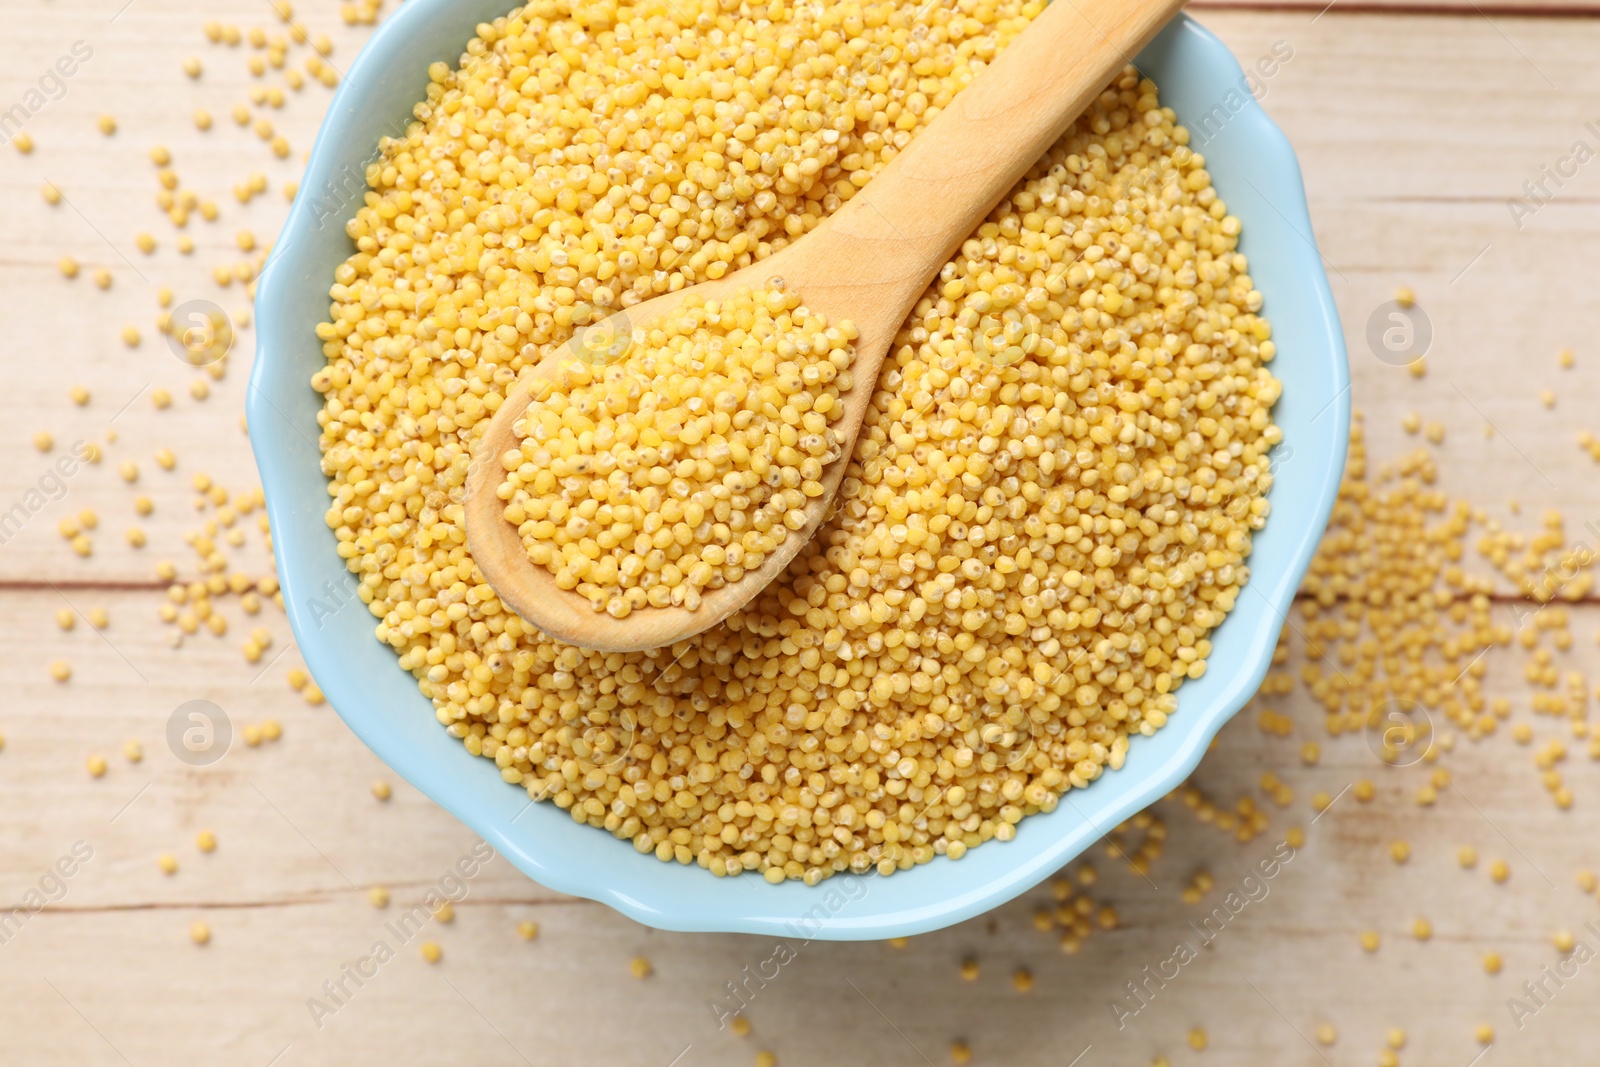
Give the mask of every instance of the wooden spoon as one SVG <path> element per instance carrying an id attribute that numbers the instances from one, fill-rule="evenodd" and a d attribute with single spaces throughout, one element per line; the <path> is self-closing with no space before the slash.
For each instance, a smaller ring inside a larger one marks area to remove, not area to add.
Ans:
<path id="1" fill-rule="evenodd" d="M 820 526 L 841 482 L 885 357 L 900 325 L 942 265 L 1110 80 L 1182 5 L 1182 0 L 1055 0 L 857 194 L 808 234 L 778 252 L 731 275 L 692 288 L 707 300 L 768 287 L 775 278 L 828 321 L 852 320 L 859 332 L 843 415 L 834 425 L 843 453 L 823 471 L 824 494 L 810 502 L 806 524 L 789 533 L 762 565 L 731 584 L 704 590 L 697 609 L 645 607 L 617 620 L 575 592 L 560 589 L 549 571 L 532 563 L 496 492 L 506 476 L 500 457 L 520 447 L 512 429 L 530 403 L 529 382 L 554 376 L 576 358 L 597 361 L 626 343 L 627 334 L 677 307 L 690 289 L 656 297 L 616 314 L 530 368 L 496 412 L 476 449 L 467 482 L 465 517 L 468 546 L 476 563 L 506 605 L 551 637 L 582 647 L 611 652 L 660 648 L 709 629 L 746 604 L 779 575 Z"/>

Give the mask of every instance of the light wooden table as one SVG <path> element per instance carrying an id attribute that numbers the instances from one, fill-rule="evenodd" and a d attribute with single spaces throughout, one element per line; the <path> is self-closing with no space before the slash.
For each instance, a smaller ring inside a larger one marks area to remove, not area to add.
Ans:
<path id="1" fill-rule="evenodd" d="M 192 1064 L 748 1064 L 769 1048 L 786 1064 L 950 1062 L 949 1043 L 965 1038 L 980 1062 L 1035 1065 L 1175 1063 L 1374 1064 L 1389 1027 L 1408 1031 L 1402 1064 L 1592 1063 L 1600 964 L 1582 970 L 1519 1031 L 1504 1002 L 1557 956 L 1549 934 L 1600 918 L 1574 874 L 1600 865 L 1600 786 L 1582 754 L 1565 768 L 1578 804 L 1562 814 L 1548 802 L 1526 750 L 1505 739 L 1458 749 L 1448 762 L 1462 788 L 1426 810 L 1409 802 L 1422 770 L 1383 771 L 1358 738 L 1322 739 L 1319 712 L 1301 695 L 1278 704 L 1296 722 L 1293 738 L 1267 737 L 1243 712 L 1193 779 L 1220 806 L 1251 794 L 1268 768 L 1294 787 L 1296 799 L 1257 840 L 1240 845 L 1171 801 L 1158 805 L 1170 842 L 1146 881 L 1096 852 L 1096 897 L 1116 901 L 1122 924 L 1068 958 L 1032 923 L 1049 890 L 906 946 L 809 944 L 750 1003 L 751 1038 L 718 1031 L 710 1003 L 774 951 L 767 938 L 666 935 L 531 884 L 498 859 L 476 878 L 453 923 L 434 928 L 445 961 L 429 967 L 410 946 L 320 1020 L 308 1007 L 473 845 L 470 832 L 384 770 L 327 708 L 308 708 L 283 682 L 298 660 L 282 617 L 270 609 L 249 626 L 230 603 L 231 634 L 170 647 L 153 616 L 163 595 L 155 560 L 191 561 L 182 535 L 197 524 L 188 479 L 200 470 L 237 491 L 256 485 L 240 417 L 250 333 L 204 403 L 152 328 L 156 286 L 217 298 L 209 266 L 230 258 L 239 228 L 269 240 L 329 93 L 311 85 L 270 116 L 295 150 L 285 163 L 227 116 L 249 91 L 245 52 L 207 45 L 202 18 L 277 28 L 262 0 L 31 0 L 0 0 L 0 107 L 19 101 L 78 39 L 93 55 L 27 123 L 36 152 L 0 151 L 0 278 L 9 417 L 0 422 L 0 502 L 23 501 L 68 442 L 100 440 L 106 461 L 78 472 L 0 550 L 7 699 L 0 706 L 0 902 L 20 901 L 79 840 L 93 850 L 57 900 L 0 938 L 0 1064 Z M 1577 168 L 1549 202 L 1519 219 L 1507 202 L 1583 143 L 1600 150 L 1600 28 L 1591 3 L 1538 4 L 1537 18 L 1466 2 L 1435 14 L 1385 13 L 1381 4 L 1235 5 L 1200 13 L 1244 60 L 1293 49 L 1264 87 L 1264 104 L 1298 147 L 1376 458 L 1416 446 L 1398 424 L 1409 409 L 1446 424 L 1440 482 L 1500 517 L 1516 497 L 1530 526 L 1543 506 L 1562 506 L 1576 537 L 1600 533 L 1600 481 L 1574 434 L 1600 425 L 1585 401 L 1600 385 L 1592 299 L 1600 227 L 1600 161 Z M 1195 937 L 1177 893 L 1198 868 L 1231 888 L 1294 826 L 1307 828 L 1306 847 L 1211 945 L 1119 1030 L 1108 1000 Z M 238 727 L 276 716 L 284 739 L 193 768 L 171 756 L 163 735 L 173 709 L 190 698 L 215 701 Z M 1369 316 L 1401 284 L 1413 285 L 1436 333 L 1427 377 L 1419 381 L 1373 357 L 1365 340 Z M 151 145 L 168 144 L 184 186 L 220 203 L 221 221 L 189 225 L 200 250 L 183 258 L 157 208 Z M 334 64 L 347 64 L 365 31 L 344 28 L 332 0 L 306 1 L 302 17 L 335 40 Z M 55 531 L 59 520 L 87 507 L 100 513 L 93 557 L 77 559 Z M 1342 799 L 1313 826 L 1309 798 L 1370 774 L 1379 784 L 1374 804 Z M 1600 612 L 1581 606 L 1569 666 L 1600 678 L 1594 642 Z M 1455 867 L 1460 844 L 1513 862 L 1509 887 Z M 1517 656 L 1494 653 L 1488 686 L 1526 705 Z M 60 607 L 109 610 L 111 627 L 60 633 L 52 619 Z M 156 513 L 136 521 L 116 465 L 131 457 Z M 114 273 L 109 293 L 55 272 L 61 254 Z M 238 647 L 253 624 L 276 636 L 261 665 L 246 665 Z M 243 207 L 229 192 L 249 170 L 268 175 L 271 191 Z M 137 552 L 122 543 L 122 529 L 139 520 L 151 543 Z M 1324 740 L 1321 763 L 1302 767 L 1298 749 L 1307 738 Z M 45 664 L 60 657 L 74 665 L 70 685 L 51 682 Z M 162 473 L 149 458 L 158 446 L 178 453 L 178 471 Z M 1190 1026 L 1206 1027 L 1211 1048 L 1197 1055 L 1184 1044 Z M 253 527 L 242 557 L 259 570 L 267 558 Z M 1363 953 L 1357 935 L 1370 927 L 1386 935 L 1380 953 Z M 107 754 L 111 770 L 95 781 L 83 769 L 91 752 Z M 148 258 L 133 247 L 137 231 L 156 233 L 162 246 Z M 1403 867 L 1386 857 L 1397 836 L 1416 849 Z M 1419 914 L 1437 930 L 1426 945 L 1407 936 Z M 188 116 L 204 105 L 218 126 L 201 136 Z M 1507 960 L 1495 979 L 1478 962 L 1491 947 Z M 1499 1034 L 1485 1055 L 1472 1036 L 1481 1021 Z M 130 321 L 147 339 L 132 351 L 116 335 Z M 59 442 L 49 458 L 29 443 L 44 428 Z M 393 893 L 386 913 L 367 903 L 369 885 Z M 208 857 L 192 844 L 204 827 L 221 841 Z M 651 959 L 654 978 L 629 977 L 632 956 Z M 214 931 L 204 949 L 187 938 L 196 919 Z M 1323 1021 L 1339 1031 L 1332 1048 L 1310 1040 Z M 118 755 L 126 739 L 144 742 L 140 765 Z M 68 197 L 53 209 L 38 194 L 48 180 Z M 231 312 L 247 308 L 237 284 L 219 297 Z M 178 67 L 189 54 L 207 66 L 194 83 Z M 379 777 L 396 785 L 387 805 L 368 792 Z M 1017 967 L 1035 975 L 1032 993 L 1011 988 Z M 170 850 L 182 869 L 164 877 L 155 858 Z M 968 955 L 983 967 L 975 983 L 957 976 Z M 1562 346 L 1578 350 L 1576 370 L 1556 368 Z M 517 938 L 521 919 L 540 922 L 538 941 Z M 121 126 L 109 140 L 94 129 L 102 112 Z M 149 400 L 157 386 L 177 396 L 162 413 Z M 78 382 L 94 393 L 84 408 L 67 398 Z M 1543 387 L 1561 394 L 1553 412 L 1537 399 Z"/>

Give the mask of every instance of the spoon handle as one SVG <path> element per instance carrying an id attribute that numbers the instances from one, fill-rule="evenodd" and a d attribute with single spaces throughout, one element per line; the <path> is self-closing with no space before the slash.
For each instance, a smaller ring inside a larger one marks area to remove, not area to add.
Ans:
<path id="1" fill-rule="evenodd" d="M 848 309 L 862 334 L 862 348 L 894 334 L 908 308 L 959 245 L 1105 86 L 1182 6 L 1183 0 L 1055 0 L 862 189 L 804 240 L 804 260 L 782 273 L 795 275 L 812 307 Z"/>

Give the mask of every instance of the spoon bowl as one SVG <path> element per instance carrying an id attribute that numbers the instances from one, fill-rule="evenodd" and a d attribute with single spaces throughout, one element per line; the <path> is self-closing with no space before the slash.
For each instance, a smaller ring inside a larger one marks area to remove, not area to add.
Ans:
<path id="1" fill-rule="evenodd" d="M 644 301 L 624 310 L 622 329 L 645 327 L 678 307 L 690 291 L 710 300 L 780 282 L 809 309 L 833 323 L 849 320 L 858 332 L 851 368 L 853 386 L 842 394 L 843 414 L 834 427 L 841 453 L 822 471 L 822 493 L 807 502 L 805 523 L 787 535 L 759 566 L 725 585 L 707 587 L 697 607 L 642 607 L 620 618 L 595 609 L 583 595 L 560 587 L 550 569 L 532 563 L 497 491 L 506 474 L 500 458 L 518 447 L 515 426 L 529 406 L 533 382 L 554 377 L 578 355 L 571 346 L 559 346 L 526 373 L 494 416 L 475 449 L 467 483 L 466 530 L 472 557 L 503 602 L 547 635 L 581 647 L 616 653 L 661 648 L 703 632 L 742 608 L 779 576 L 824 522 L 841 482 L 895 333 L 940 267 L 1111 79 L 1182 6 L 1182 0 L 1076 0 L 1051 4 L 860 191 L 811 231 L 767 258 L 717 280 Z"/>

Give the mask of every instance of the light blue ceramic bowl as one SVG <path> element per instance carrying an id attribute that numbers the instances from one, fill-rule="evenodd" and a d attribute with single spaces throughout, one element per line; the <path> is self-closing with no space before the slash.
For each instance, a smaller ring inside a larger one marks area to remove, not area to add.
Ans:
<path id="1" fill-rule="evenodd" d="M 342 228 L 364 191 L 364 171 L 380 136 L 399 132 L 425 87 L 430 62 L 457 60 L 476 25 L 507 12 L 510 0 L 410 0 L 385 22 L 353 63 L 325 121 L 287 225 L 260 280 L 257 301 L 259 347 L 249 389 L 248 426 L 263 480 L 287 612 L 309 669 L 345 722 L 393 769 L 484 837 L 529 876 L 553 889 L 603 902 L 641 922 L 670 930 L 747 932 L 846 941 L 918 934 L 975 916 L 1026 891 L 1072 859 L 1112 827 L 1170 791 L 1195 767 L 1213 736 L 1259 686 L 1285 616 L 1332 508 L 1344 460 L 1349 426 L 1348 373 L 1338 320 L 1312 234 L 1296 159 L 1284 136 L 1251 99 L 1239 66 L 1222 43 L 1190 18 L 1176 20 L 1137 59 L 1205 152 L 1216 187 L 1244 223 L 1244 247 L 1276 332 L 1284 396 L 1275 414 L 1284 432 L 1269 524 L 1255 542 L 1249 585 L 1216 637 L 1208 673 L 1181 688 L 1176 714 L 1153 738 L 1134 740 L 1126 764 L 1046 814 L 1026 818 L 1012 843 L 989 843 L 956 862 L 944 859 L 889 877 L 836 878 L 817 887 L 767 884 L 753 875 L 719 880 L 700 868 L 663 864 L 545 804 L 529 806 L 523 791 L 504 785 L 492 762 L 472 757 L 438 725 L 431 705 L 373 632 L 375 621 L 358 600 L 323 517 L 328 500 L 317 447 L 319 398 L 307 381 L 324 360 L 312 329 L 328 312 L 331 274 L 352 248 Z"/>

